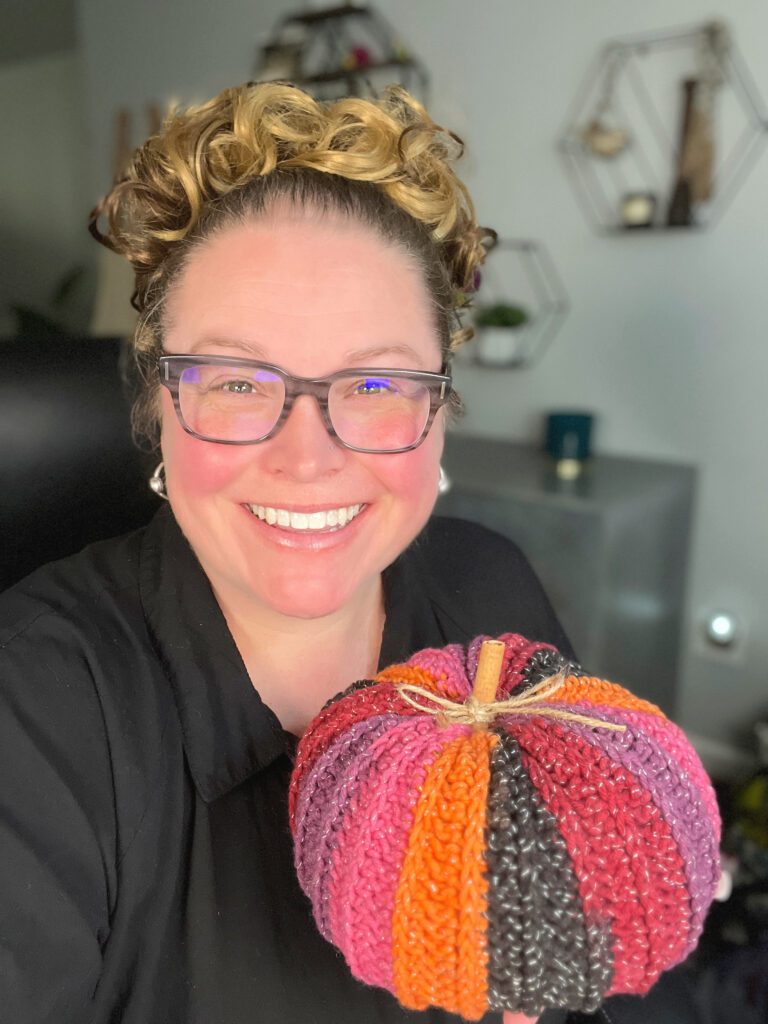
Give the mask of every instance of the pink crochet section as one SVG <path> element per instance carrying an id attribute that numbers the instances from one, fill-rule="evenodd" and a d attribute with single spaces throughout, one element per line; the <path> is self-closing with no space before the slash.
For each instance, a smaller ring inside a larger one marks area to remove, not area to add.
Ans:
<path id="1" fill-rule="evenodd" d="M 364 982 L 392 990 L 394 983 L 392 961 L 392 922 L 395 894 L 413 820 L 413 811 L 429 767 L 450 739 L 467 733 L 468 726 L 455 726 L 442 731 L 433 720 L 419 716 L 403 721 L 371 746 L 372 765 L 366 779 L 351 800 L 332 861 L 328 891 L 332 941 L 343 949 L 353 975 Z"/>

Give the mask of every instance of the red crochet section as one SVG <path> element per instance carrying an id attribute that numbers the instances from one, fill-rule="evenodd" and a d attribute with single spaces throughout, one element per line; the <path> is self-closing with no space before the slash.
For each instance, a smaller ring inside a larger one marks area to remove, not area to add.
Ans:
<path id="1" fill-rule="evenodd" d="M 669 828 L 649 794 L 630 773 L 562 725 L 533 718 L 525 724 L 510 724 L 509 730 L 521 746 L 522 761 L 532 781 L 556 819 L 572 859 L 587 920 L 609 921 L 614 938 L 613 952 L 616 969 L 608 995 L 624 992 L 646 993 L 665 968 L 676 962 L 687 938 L 690 922 L 690 901 L 682 860 Z"/>

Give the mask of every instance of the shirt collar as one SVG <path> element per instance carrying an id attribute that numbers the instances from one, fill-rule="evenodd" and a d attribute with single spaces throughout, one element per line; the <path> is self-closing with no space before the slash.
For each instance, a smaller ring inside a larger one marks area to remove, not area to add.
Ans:
<path id="1" fill-rule="evenodd" d="M 147 527 L 141 548 L 139 572 L 141 597 L 148 626 L 172 688 L 181 724 L 186 756 L 195 785 L 206 803 L 218 798 L 254 774 L 268 767 L 283 754 L 295 755 L 296 738 L 283 730 L 277 716 L 262 700 L 250 678 L 205 573 L 168 507 L 164 504 Z M 419 538 L 383 573 L 386 617 L 378 668 L 406 660 L 417 649 L 445 644 L 446 633 L 423 585 L 428 575 L 422 562 Z"/>
<path id="2" fill-rule="evenodd" d="M 249 677 L 208 580 L 168 506 L 163 506 L 148 526 L 141 549 L 140 590 L 146 617 L 176 701 L 190 773 L 203 799 L 210 802 L 236 786 L 248 776 L 269 766 L 286 748 L 285 735 L 276 716 L 262 701 Z"/>

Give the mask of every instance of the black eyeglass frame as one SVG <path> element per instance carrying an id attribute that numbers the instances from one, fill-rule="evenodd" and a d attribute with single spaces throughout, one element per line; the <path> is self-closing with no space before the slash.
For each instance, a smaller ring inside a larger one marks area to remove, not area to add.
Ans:
<path id="1" fill-rule="evenodd" d="M 256 360 L 242 359 L 236 357 L 175 354 L 158 357 L 158 369 L 160 382 L 171 394 L 177 418 L 185 431 L 195 438 L 212 443 L 236 445 L 258 444 L 275 436 L 286 422 L 296 398 L 303 394 L 310 394 L 317 401 L 327 432 L 341 446 L 350 450 L 371 454 L 394 454 L 413 450 L 423 442 L 430 430 L 438 410 L 447 403 L 453 390 L 451 374 L 376 367 L 351 367 L 322 378 L 307 378 L 294 376 L 278 366 Z M 185 422 L 180 403 L 180 390 L 181 376 L 186 369 L 201 365 L 240 366 L 250 369 L 261 369 L 280 377 L 283 381 L 285 390 L 283 408 L 273 428 L 262 437 L 254 440 L 231 440 L 211 438 L 195 431 Z M 328 399 L 330 388 L 335 380 L 357 374 L 411 379 L 423 384 L 428 388 L 430 396 L 430 411 L 423 430 L 418 439 L 408 446 L 395 449 L 371 449 L 354 446 L 342 440 L 335 431 L 329 414 Z M 448 368 L 444 363 L 443 372 Z"/>

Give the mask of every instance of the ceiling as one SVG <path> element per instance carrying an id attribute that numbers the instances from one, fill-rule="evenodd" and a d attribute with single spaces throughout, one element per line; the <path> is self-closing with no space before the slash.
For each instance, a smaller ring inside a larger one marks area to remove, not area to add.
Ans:
<path id="1" fill-rule="evenodd" d="M 0 0 L 0 64 L 32 59 L 63 51 L 74 49 L 77 43 L 76 34 L 76 0 Z"/>

